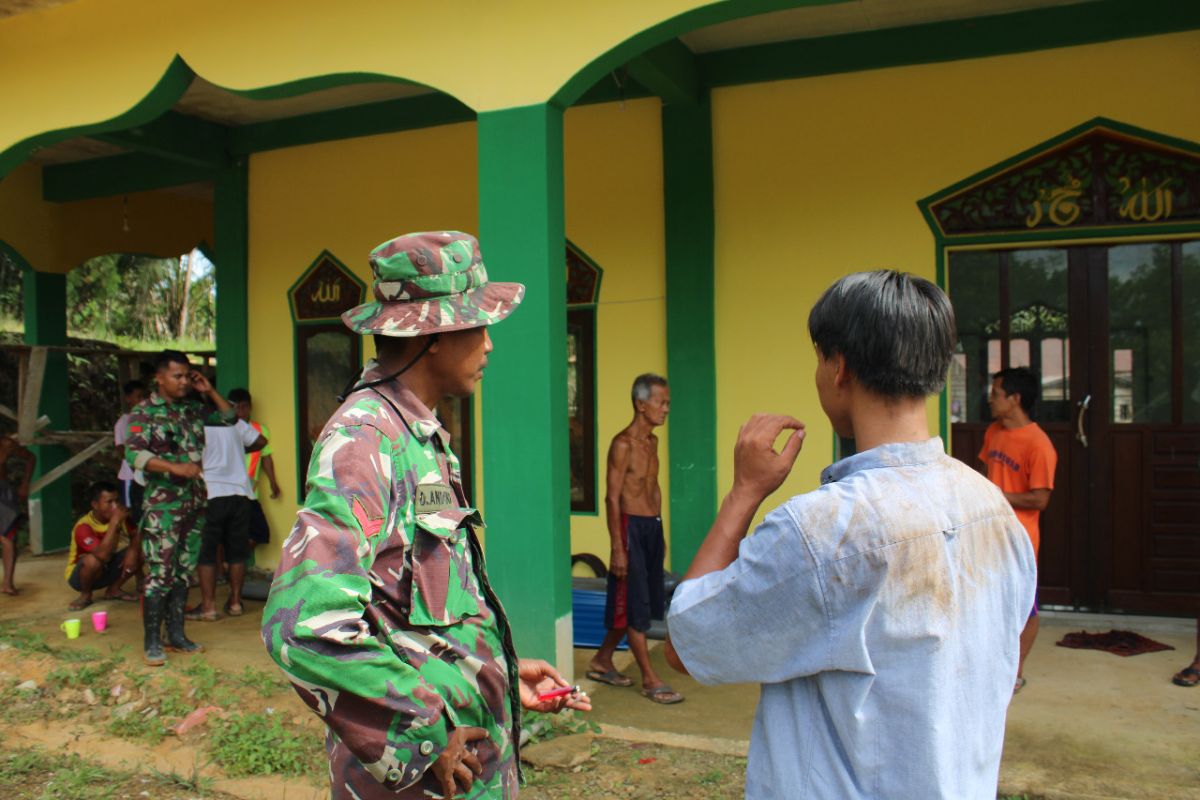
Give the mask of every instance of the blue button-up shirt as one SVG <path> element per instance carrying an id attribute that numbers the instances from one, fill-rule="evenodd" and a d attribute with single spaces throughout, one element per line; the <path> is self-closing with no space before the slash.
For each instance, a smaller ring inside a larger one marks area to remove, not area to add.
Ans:
<path id="1" fill-rule="evenodd" d="M 737 559 L 725 569 L 680 584 L 668 614 L 671 639 L 686 668 L 702 683 L 760 682 L 762 689 L 751 739 L 746 785 L 747 798 L 934 798 L 995 800 L 1007 708 L 1017 670 L 1019 635 L 1033 606 L 1037 567 L 1029 539 L 1000 491 L 977 472 L 944 454 L 940 438 L 921 443 L 884 445 L 837 462 L 822 473 L 822 487 L 779 506 L 741 545 Z"/>

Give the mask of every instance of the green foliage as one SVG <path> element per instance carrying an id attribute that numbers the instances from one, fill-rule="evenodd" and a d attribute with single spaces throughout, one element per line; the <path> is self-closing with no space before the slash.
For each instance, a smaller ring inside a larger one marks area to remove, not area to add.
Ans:
<path id="1" fill-rule="evenodd" d="M 174 771 L 168 772 L 163 772 L 153 767 L 150 768 L 149 772 L 159 786 L 166 788 L 180 789 L 190 792 L 195 792 L 197 796 L 203 797 L 213 789 L 214 780 L 200 774 L 201 765 L 193 764 L 191 775 L 184 775 Z"/>
<path id="2" fill-rule="evenodd" d="M 151 745 L 155 745 L 162 741 L 167 735 L 167 729 L 160 715 L 149 718 L 140 713 L 133 712 L 121 717 L 112 717 L 106 726 L 106 730 L 112 735 L 128 740 L 145 742 Z"/>
<path id="3" fill-rule="evenodd" d="M 560 736 L 589 732 L 599 734 L 601 729 L 599 725 L 586 716 L 573 711 L 558 713 L 547 713 L 525 710 L 522 715 L 522 728 L 530 732 L 530 743 L 548 740 Z"/>
<path id="4" fill-rule="evenodd" d="M 47 643 L 43 635 L 33 632 L 21 627 L 0 622 L 0 642 L 22 651 L 29 652 L 45 653 L 49 654 L 54 652 L 53 648 Z"/>
<path id="5" fill-rule="evenodd" d="M 73 754 L 50 756 L 43 754 L 45 765 L 53 765 L 53 775 L 47 783 L 40 800 L 107 800 L 115 795 L 116 784 L 122 776 Z"/>
<path id="6" fill-rule="evenodd" d="M 172 676 L 167 676 L 160 681 L 156 690 L 150 693 L 153 698 L 157 700 L 160 714 L 169 717 L 183 717 L 192 711 L 196 705 L 186 696 L 178 679 Z"/>
<path id="7" fill-rule="evenodd" d="M 53 687 L 90 688 L 99 692 L 109 686 L 123 660 L 120 655 L 100 660 L 93 660 L 101 657 L 91 650 L 92 658 L 85 663 L 69 663 L 54 668 L 47 675 L 47 683 Z"/>
<path id="8" fill-rule="evenodd" d="M 189 270 L 189 256 L 178 258 L 159 258 L 126 254 L 111 254 L 94 258 L 69 273 L 67 281 L 68 326 L 73 330 L 87 332 L 100 338 L 129 337 L 139 340 L 166 340 L 192 337 L 211 344 L 215 323 L 215 272 L 210 263 L 202 257 L 194 260 Z M 122 297 L 138 298 L 134 303 L 113 302 Z"/>
<path id="9" fill-rule="evenodd" d="M 211 699 L 218 680 L 218 671 L 203 658 L 196 658 L 180 671 L 190 677 L 193 690 L 193 696 L 198 701 L 206 701 Z"/>
<path id="10" fill-rule="evenodd" d="M 259 669 L 249 665 L 234 679 L 242 686 L 255 690 L 260 696 L 267 697 L 286 689 L 288 684 L 272 672 Z"/>
<path id="11" fill-rule="evenodd" d="M 0 249 L 0 318 L 18 321 L 23 320 L 23 270 L 8 254 Z"/>
<path id="12" fill-rule="evenodd" d="M 325 751 L 319 739 L 303 732 L 298 734 L 287 728 L 277 716 L 257 713 L 231 715 L 220 722 L 212 732 L 209 745 L 213 759 L 228 775 L 239 776 L 279 774 L 293 776 L 320 776 L 325 770 Z"/>
<path id="13" fill-rule="evenodd" d="M 712 769 L 696 777 L 697 783 L 704 785 L 714 785 L 722 783 L 726 777 L 725 773 L 719 769 Z"/>

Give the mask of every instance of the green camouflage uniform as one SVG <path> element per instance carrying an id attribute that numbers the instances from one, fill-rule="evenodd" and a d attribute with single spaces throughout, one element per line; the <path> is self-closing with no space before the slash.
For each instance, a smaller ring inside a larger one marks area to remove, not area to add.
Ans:
<path id="1" fill-rule="evenodd" d="M 135 470 L 143 470 L 147 481 L 140 524 L 142 547 L 148 573 L 144 592 L 146 597 L 164 597 L 176 586 L 186 586 L 189 574 L 195 569 L 207 495 L 203 478 L 183 479 L 164 473 L 145 470 L 146 464 L 155 458 L 174 463 L 201 463 L 204 449 L 204 424 L 229 424 L 235 416 L 234 411 L 216 412 L 193 400 L 186 399 L 176 403 L 167 402 L 156 392 L 133 409 L 130 415 L 126 445 L 126 459 Z"/>
<path id="2" fill-rule="evenodd" d="M 284 547 L 263 618 L 263 635 L 268 651 L 286 673 L 299 696 L 326 722 L 333 798 L 417 798 L 442 795 L 440 784 L 428 766 L 440 755 L 453 728 L 472 725 L 488 731 L 475 750 L 484 769 L 466 796 L 473 798 L 512 798 L 518 791 L 517 749 L 520 704 L 517 692 L 517 663 L 504 613 L 487 580 L 481 549 L 473 529 L 483 524 L 463 493 L 459 464 L 449 445 L 449 436 L 429 410 L 399 379 L 353 393 L 327 424 L 315 446 L 309 468 L 305 505 Z M 384 377 L 373 362 L 363 374 L 363 382 Z"/>

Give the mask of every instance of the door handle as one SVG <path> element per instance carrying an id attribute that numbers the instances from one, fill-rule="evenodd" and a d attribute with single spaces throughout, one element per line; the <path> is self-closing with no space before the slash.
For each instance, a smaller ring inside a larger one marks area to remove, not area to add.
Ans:
<path id="1" fill-rule="evenodd" d="M 1091 395 L 1087 394 L 1083 399 L 1078 402 L 1078 408 L 1075 437 L 1082 445 L 1085 449 L 1089 446 L 1088 437 L 1084 430 L 1085 418 L 1090 407 Z"/>

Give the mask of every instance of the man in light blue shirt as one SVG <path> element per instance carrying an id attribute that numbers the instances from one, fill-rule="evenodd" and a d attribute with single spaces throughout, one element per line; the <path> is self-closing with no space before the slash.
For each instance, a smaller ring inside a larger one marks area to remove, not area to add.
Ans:
<path id="1" fill-rule="evenodd" d="M 983 476 L 945 454 L 941 440 L 929 436 L 924 398 L 941 390 L 955 345 L 955 318 L 947 296 L 929 281 L 889 270 L 848 275 L 829 288 L 810 312 L 809 331 L 819 356 L 815 381 L 822 408 L 838 435 L 855 439 L 859 452 L 824 470 L 818 490 L 795 497 L 770 513 L 750 538 L 745 533 L 761 502 L 786 479 L 803 444 L 804 425 L 790 416 L 756 415 L 738 432 L 733 485 L 671 604 L 666 655 L 671 665 L 704 683 L 757 682 L 763 684 L 751 741 L 746 787 L 747 798 L 906 798 L 995 799 L 1007 707 L 1017 669 L 1019 636 L 1034 598 L 1037 567 L 1028 537 L 1000 492 Z M 787 429 L 792 433 L 778 453 L 772 444 Z"/>

